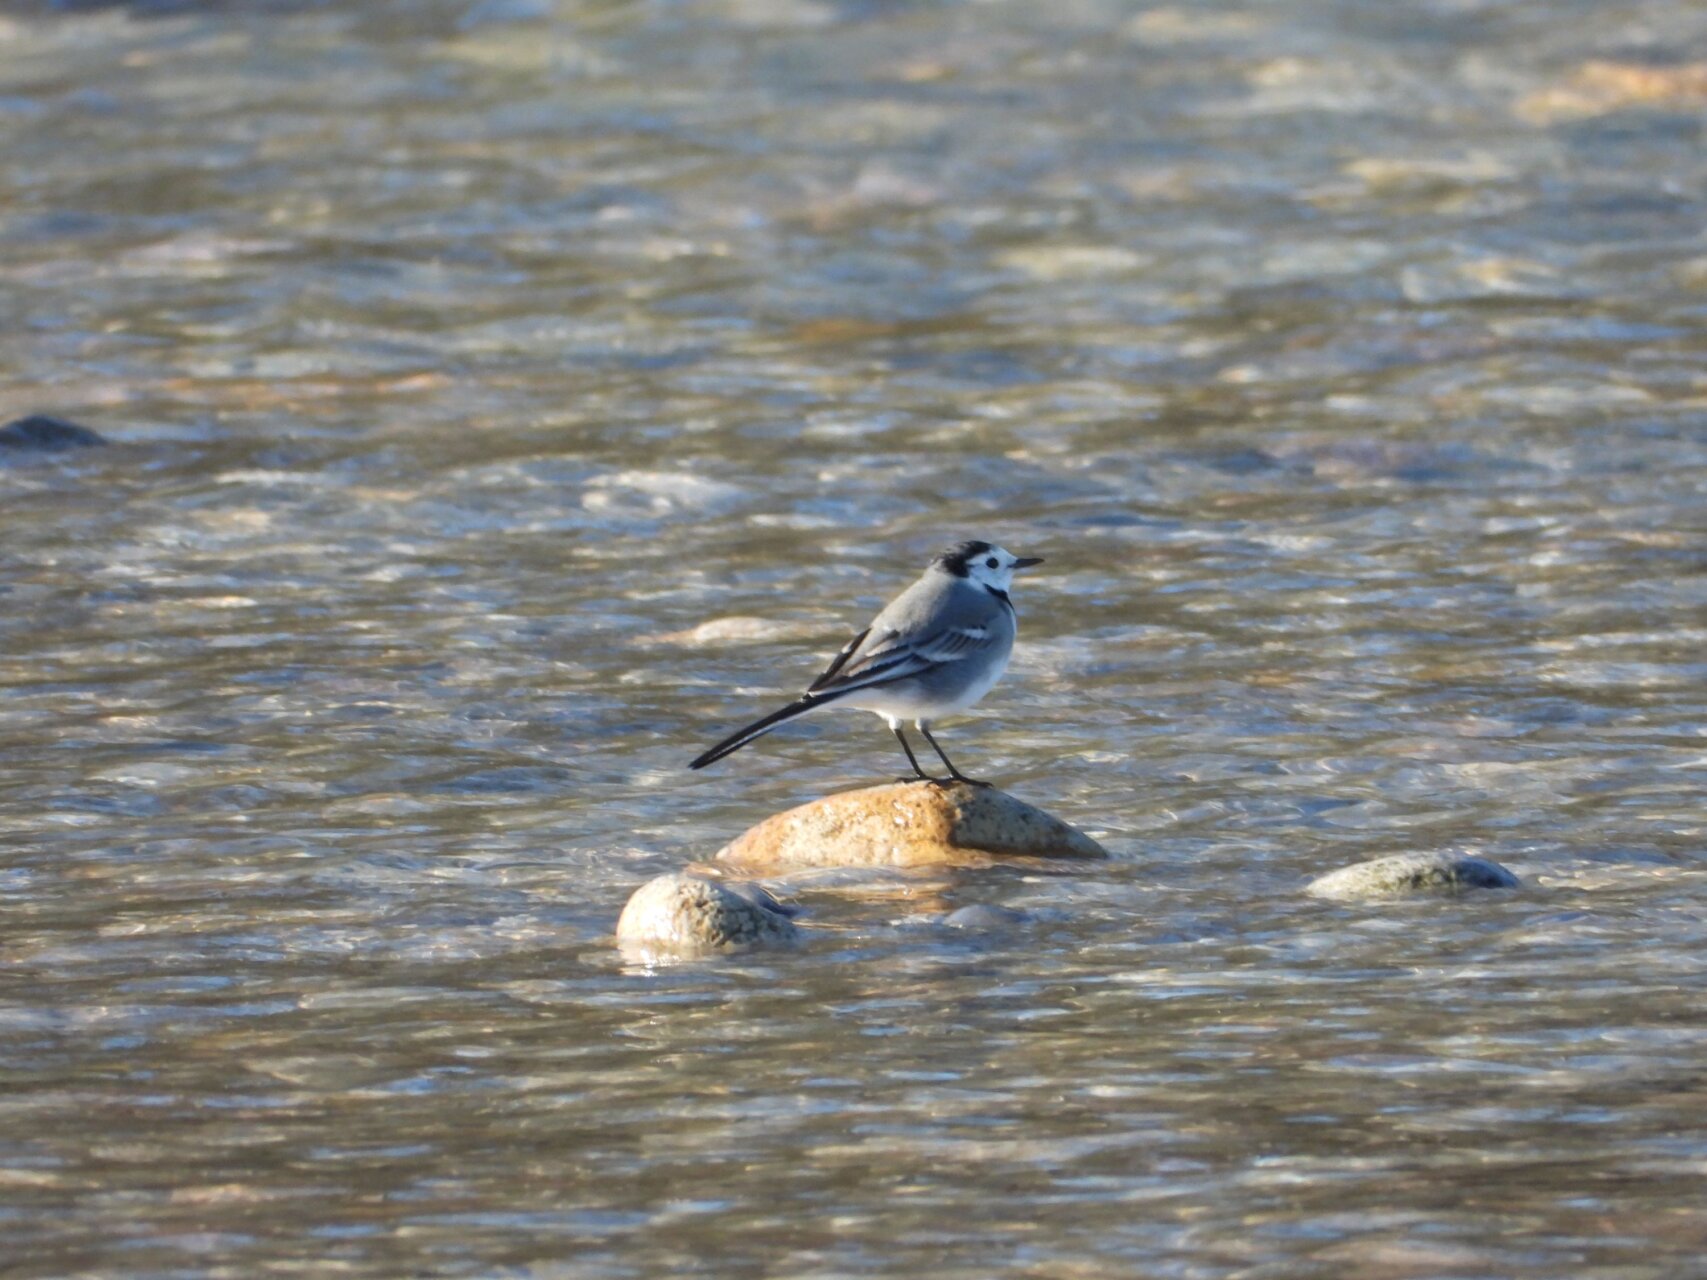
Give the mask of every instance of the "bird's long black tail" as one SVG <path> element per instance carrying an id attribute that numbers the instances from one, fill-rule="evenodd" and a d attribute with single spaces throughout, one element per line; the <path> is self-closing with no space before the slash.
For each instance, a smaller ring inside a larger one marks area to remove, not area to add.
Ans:
<path id="1" fill-rule="evenodd" d="M 690 763 L 689 769 L 700 769 L 730 754 L 767 733 L 779 725 L 801 714 L 834 701 L 839 695 L 823 696 L 808 694 L 738 731 L 704 752 Z"/>

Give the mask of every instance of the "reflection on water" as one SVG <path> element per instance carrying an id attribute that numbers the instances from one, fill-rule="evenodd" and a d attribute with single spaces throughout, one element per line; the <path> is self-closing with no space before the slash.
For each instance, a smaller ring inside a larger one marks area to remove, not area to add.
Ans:
<path id="1" fill-rule="evenodd" d="M 1702 1167 L 1704 481 L 1702 159 L 1707 13 L 1685 3 L 1060 5 L 893 8 L 766 0 L 672 6 L 422 2 L 325 8 L 12 6 L 0 20 L 0 276 L 9 305 L 2 417 L 50 411 L 100 428 L 109 449 L 0 457 L 0 1238 L 13 1275 L 657 1275 L 691 1266 L 730 1275 L 1679 1276 L 1707 1248 Z M 1050 559 L 1018 592 L 1022 639 L 1007 681 L 948 741 L 957 760 L 1092 831 L 1120 857 L 1072 876 L 988 872 L 943 882 L 837 877 L 788 885 L 813 929 L 803 950 L 651 971 L 625 968 L 608 935 L 626 893 L 791 802 L 894 771 L 891 744 L 868 715 L 799 725 L 699 776 L 682 765 L 732 721 L 799 683 L 943 541 L 971 533 Z M 1524 875 L 1525 892 L 1428 904 L 1330 905 L 1300 893 L 1309 876 L 1368 856 L 1469 846 Z M 1024 910 L 1011 928 L 946 930 L 925 917 L 974 902 Z"/>

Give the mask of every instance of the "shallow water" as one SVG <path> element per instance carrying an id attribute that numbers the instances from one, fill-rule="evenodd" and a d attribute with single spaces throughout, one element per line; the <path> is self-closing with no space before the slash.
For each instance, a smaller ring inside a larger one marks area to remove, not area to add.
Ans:
<path id="1" fill-rule="evenodd" d="M 680 5 L 488 0 L 474 5 L 9 7 L 0 18 L 0 280 L 8 305 L 0 409 L 62 413 L 106 432 L 109 449 L 0 459 L 0 1245 L 8 1276 L 466 1275 L 1668 1277 L 1698 1274 L 1707 1241 L 1703 731 L 1707 723 L 1706 10 L 1681 3 L 860 6 L 769 0 Z M 694 751 L 796 689 L 941 543 L 975 533 L 1049 560 L 1017 589 L 1022 641 L 1007 680 L 943 741 L 960 763 L 1097 834 L 1118 858 L 1076 875 L 840 876 L 784 883 L 811 929 L 801 950 L 655 968 L 624 963 L 609 935 L 626 894 L 785 805 L 894 773 L 901 761 L 875 718 L 825 715 L 693 775 Z M 1389 852 L 1463 847 L 1518 871 L 1525 891 L 1422 903 L 1335 906 L 1301 893 L 1316 873 Z M 1010 930 L 951 931 L 932 916 L 972 902 L 1025 910 Z"/>

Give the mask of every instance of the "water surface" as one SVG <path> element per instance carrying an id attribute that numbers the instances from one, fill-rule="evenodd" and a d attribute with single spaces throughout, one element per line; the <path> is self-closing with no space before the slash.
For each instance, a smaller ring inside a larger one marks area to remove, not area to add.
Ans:
<path id="1" fill-rule="evenodd" d="M 847 5 L 784 0 L 678 4 L 400 3 L 338 6 L 11 5 L 0 19 L 0 410 L 60 412 L 106 432 L 108 449 L 0 459 L 0 1246 L 13 1276 L 476 1276 L 1673 1277 L 1699 1274 L 1707 1233 L 1702 777 L 1707 625 L 1706 11 L 1681 3 Z M 609 934 L 627 893 L 790 803 L 894 774 L 902 760 L 872 716 L 823 716 L 693 775 L 686 759 L 797 688 L 942 543 L 972 534 L 1049 560 L 1017 589 L 1022 639 L 1008 679 L 943 741 L 961 765 L 1090 830 L 1118 855 L 1093 871 L 787 882 L 811 929 L 802 950 L 655 968 L 624 963 Z M 1301 893 L 1318 872 L 1395 851 L 1471 848 L 1524 876 L 1524 892 L 1412 904 L 1328 905 Z M 966 934 L 931 922 L 968 902 L 1027 911 L 1011 930 Z"/>

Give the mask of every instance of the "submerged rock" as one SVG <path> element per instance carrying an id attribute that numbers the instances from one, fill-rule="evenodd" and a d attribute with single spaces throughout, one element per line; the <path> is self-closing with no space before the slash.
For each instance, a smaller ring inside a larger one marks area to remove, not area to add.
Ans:
<path id="1" fill-rule="evenodd" d="M 1318 877 L 1309 884 L 1306 891 L 1315 896 L 1343 900 L 1445 892 L 1450 893 L 1473 889 L 1505 889 L 1521 887 L 1520 879 L 1493 860 L 1462 853 L 1438 852 L 1393 855 L 1361 863 Z"/>
<path id="2" fill-rule="evenodd" d="M 758 885 L 727 882 L 684 873 L 663 875 L 644 884 L 631 895 L 616 925 L 616 939 L 623 949 L 691 955 L 767 944 L 788 943 L 797 939 L 799 932 L 789 911 Z"/>
<path id="3" fill-rule="evenodd" d="M 105 439 L 93 430 L 68 421 L 45 415 L 31 415 L 11 422 L 0 428 L 0 448 L 53 452 L 99 446 L 106 443 Z"/>
<path id="4" fill-rule="evenodd" d="M 992 904 L 972 904 L 954 910 L 942 918 L 941 924 L 947 928 L 978 932 L 1004 932 L 1029 922 L 1030 918 L 1025 912 Z"/>
<path id="5" fill-rule="evenodd" d="M 848 866 L 986 865 L 995 860 L 1016 857 L 1097 859 L 1108 855 L 1098 843 L 1053 816 L 992 787 L 909 782 L 863 789 L 825 797 L 769 818 L 730 843 L 716 855 L 718 860 L 755 868 L 788 868 Z"/>

